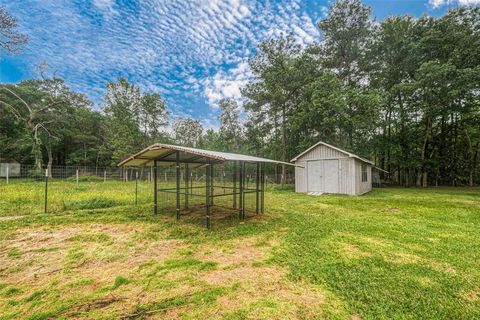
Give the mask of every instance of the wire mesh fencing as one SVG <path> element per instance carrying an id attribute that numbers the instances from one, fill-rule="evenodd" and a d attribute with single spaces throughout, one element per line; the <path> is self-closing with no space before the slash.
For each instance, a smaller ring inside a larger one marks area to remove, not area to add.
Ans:
<path id="1" fill-rule="evenodd" d="M 261 186 L 257 184 L 257 167 L 253 164 L 245 164 L 244 185 L 241 189 L 239 173 L 235 174 L 235 169 L 233 164 L 229 163 L 223 164 L 216 164 L 212 166 L 211 179 L 207 185 L 207 171 L 205 166 L 190 168 L 183 166 L 177 176 L 176 168 L 168 167 L 159 167 L 157 172 L 158 194 L 158 210 L 161 212 L 176 210 L 177 206 L 177 199 L 179 199 L 179 207 L 182 213 L 186 213 L 204 208 L 208 200 L 210 206 L 235 211 L 239 211 L 242 204 L 247 212 L 258 212 L 257 203 L 260 203 L 260 199 L 257 200 L 258 195 L 261 191 Z M 260 183 L 260 177 L 258 177 L 258 183 Z M 177 188 L 177 177 L 178 179 L 178 191 Z"/>
<path id="2" fill-rule="evenodd" d="M 130 206 L 144 206 L 146 211 L 153 211 L 154 192 L 153 187 L 154 167 L 132 168 L 107 167 L 63 166 L 51 166 L 48 171 L 46 167 L 39 169 L 32 165 L 14 164 L 0 164 L 0 216 L 15 215 L 23 215 L 37 213 L 56 213 L 75 210 L 104 209 L 113 207 Z M 229 208 L 234 213 L 239 207 L 238 181 L 234 181 L 231 165 L 215 165 L 213 172 L 211 187 L 213 206 Z M 188 172 L 188 180 L 183 170 L 179 178 L 182 191 L 179 199 L 183 213 L 188 213 L 205 205 L 205 183 L 206 175 L 205 168 L 192 168 Z M 157 173 L 158 188 L 164 190 L 158 193 L 158 202 L 161 207 L 161 212 L 174 213 L 176 206 L 176 174 L 175 167 L 160 167 Z M 243 199 L 245 208 L 248 212 L 254 212 L 256 208 L 255 175 L 255 167 L 247 165 L 245 175 L 245 194 Z M 292 180 L 291 176 L 286 177 L 287 184 L 283 186 L 279 183 L 283 177 L 266 173 L 264 177 L 266 191 L 283 187 L 288 188 Z"/>
<path id="3" fill-rule="evenodd" d="M 44 166 L 40 168 L 30 165 L 11 163 L 2 163 L 0 166 L 0 181 L 6 184 L 20 180 L 44 180 L 46 171 L 48 168 L 48 177 L 52 179 L 63 180 L 68 180 L 77 182 L 84 181 L 129 181 L 134 180 L 137 174 L 139 180 L 151 180 L 151 167 L 137 168 L 104 167 L 70 166 Z"/>

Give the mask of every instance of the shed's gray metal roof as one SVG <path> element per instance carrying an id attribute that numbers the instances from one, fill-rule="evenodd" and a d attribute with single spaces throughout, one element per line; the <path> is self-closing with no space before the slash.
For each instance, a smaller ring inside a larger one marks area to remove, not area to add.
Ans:
<path id="1" fill-rule="evenodd" d="M 369 164 L 374 165 L 375 164 L 371 161 L 354 154 L 342 149 L 336 147 L 321 141 L 319 141 L 319 142 L 309 148 L 292 159 L 291 162 L 293 162 L 297 161 L 300 157 L 304 155 L 316 147 L 320 145 L 323 145 L 329 148 L 331 148 L 347 155 L 348 157 L 355 158 L 361 161 Z"/>
<path id="2" fill-rule="evenodd" d="M 159 161 L 159 164 L 165 163 L 169 166 L 172 162 L 176 162 L 176 151 L 179 151 L 180 162 L 192 164 L 205 164 L 208 158 L 212 162 L 236 161 L 255 162 L 268 163 L 292 165 L 293 164 L 284 162 L 263 158 L 239 154 L 213 151 L 173 145 L 157 143 L 150 146 L 124 160 L 117 165 L 120 166 L 142 166 L 151 164 L 155 160 Z"/>

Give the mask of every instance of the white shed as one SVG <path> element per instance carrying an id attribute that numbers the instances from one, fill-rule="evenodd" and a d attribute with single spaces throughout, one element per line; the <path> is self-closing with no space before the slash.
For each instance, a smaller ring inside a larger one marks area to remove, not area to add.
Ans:
<path id="1" fill-rule="evenodd" d="M 336 193 L 354 195 L 360 195 L 370 191 L 372 188 L 372 162 L 356 155 L 323 142 L 319 142 L 308 149 L 290 161 L 296 164 L 295 171 L 295 191 L 309 193 Z"/>

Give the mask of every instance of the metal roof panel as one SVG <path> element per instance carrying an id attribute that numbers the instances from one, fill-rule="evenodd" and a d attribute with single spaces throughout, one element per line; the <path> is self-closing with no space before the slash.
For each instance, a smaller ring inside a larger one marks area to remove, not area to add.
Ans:
<path id="1" fill-rule="evenodd" d="M 148 147 L 124 160 L 119 163 L 118 166 L 131 166 L 146 165 L 153 162 L 154 160 L 166 162 L 175 162 L 176 160 L 174 154 L 176 151 L 180 151 L 180 161 L 187 163 L 205 163 L 207 159 L 213 160 L 217 162 L 232 161 L 237 161 L 256 162 L 282 164 L 289 165 L 293 165 L 293 164 L 280 161 L 240 154 L 214 151 L 188 147 L 157 143 Z"/>

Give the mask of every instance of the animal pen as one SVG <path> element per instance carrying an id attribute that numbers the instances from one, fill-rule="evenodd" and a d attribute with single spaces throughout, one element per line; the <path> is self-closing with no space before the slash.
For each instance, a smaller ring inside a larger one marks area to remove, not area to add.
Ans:
<path id="1" fill-rule="evenodd" d="M 204 209 L 206 227 L 210 228 L 212 215 L 216 208 L 231 210 L 238 213 L 239 219 L 244 220 L 247 214 L 258 214 L 264 212 L 265 176 L 265 167 L 266 163 L 292 165 L 290 164 L 268 159 L 238 154 L 212 151 L 165 144 L 154 144 L 119 163 L 119 166 L 128 167 L 149 167 L 150 175 L 153 180 L 154 206 L 154 213 L 175 211 L 177 220 L 184 214 Z"/>

